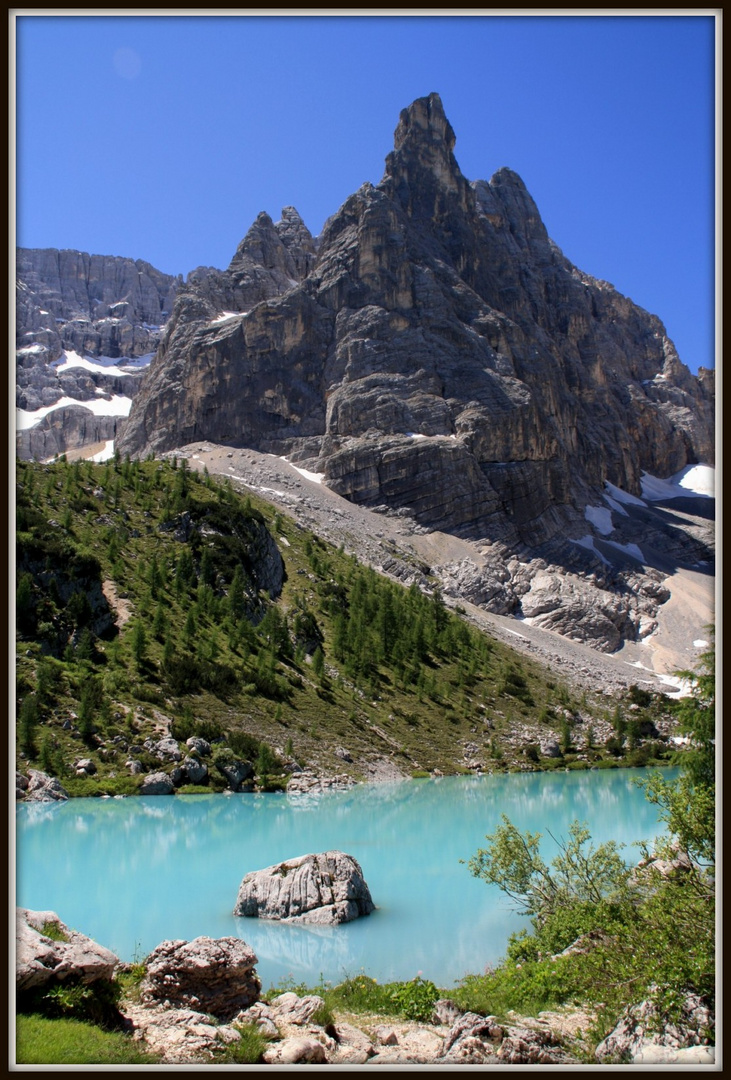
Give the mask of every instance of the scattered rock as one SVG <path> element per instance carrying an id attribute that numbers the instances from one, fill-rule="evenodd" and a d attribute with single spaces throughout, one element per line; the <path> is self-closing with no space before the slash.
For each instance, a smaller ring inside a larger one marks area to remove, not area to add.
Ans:
<path id="1" fill-rule="evenodd" d="M 265 1050 L 263 1056 L 264 1063 L 278 1065 L 285 1065 L 302 1063 L 317 1064 L 325 1064 L 327 1060 L 326 1052 L 321 1042 L 313 1038 L 305 1036 L 297 1036 L 284 1039 Z"/>
<path id="2" fill-rule="evenodd" d="M 169 761 L 180 762 L 183 757 L 177 741 L 171 737 L 164 737 L 151 745 L 150 749 L 161 761 Z"/>
<path id="3" fill-rule="evenodd" d="M 450 999 L 440 999 L 434 1004 L 432 1016 L 432 1022 L 436 1024 L 453 1026 L 462 1015 L 464 1011 Z"/>
<path id="4" fill-rule="evenodd" d="M 66 800 L 69 796 L 58 779 L 50 776 L 38 770 L 29 769 L 27 787 L 23 789 L 25 793 L 25 801 L 45 802 Z"/>
<path id="5" fill-rule="evenodd" d="M 240 1033 L 230 1025 L 215 1023 L 209 1014 L 186 1008 L 174 1008 L 167 1005 L 152 1006 L 129 1003 L 125 1005 L 125 1015 L 133 1026 L 135 1038 L 143 1040 L 150 1051 L 159 1055 L 161 1064 L 209 1064 L 216 1054 L 241 1038 Z"/>
<path id="6" fill-rule="evenodd" d="M 253 783 L 254 775 L 254 770 L 251 764 L 240 760 L 231 758 L 227 759 L 217 758 L 215 761 L 215 766 L 218 770 L 226 779 L 231 790 L 235 792 L 245 790 L 244 785 Z"/>
<path id="7" fill-rule="evenodd" d="M 715 1031 L 715 1014 L 698 995 L 689 995 L 683 1003 L 680 1019 L 672 1022 L 661 1016 L 654 1001 L 649 999 L 627 1009 L 613 1030 L 596 1048 L 595 1055 L 598 1062 L 641 1063 L 670 1062 L 678 1052 L 684 1052 L 680 1060 L 695 1064 L 708 1059 L 707 1049 L 711 1046 Z"/>
<path id="8" fill-rule="evenodd" d="M 188 756 L 183 760 L 183 768 L 188 781 L 193 784 L 201 784 L 207 779 L 208 773 L 208 768 L 206 764 L 199 761 L 196 758 Z"/>
<path id="9" fill-rule="evenodd" d="M 204 757 L 209 757 L 211 754 L 211 747 L 209 742 L 202 738 L 193 736 L 186 740 L 186 746 L 191 750 L 196 752 Z"/>

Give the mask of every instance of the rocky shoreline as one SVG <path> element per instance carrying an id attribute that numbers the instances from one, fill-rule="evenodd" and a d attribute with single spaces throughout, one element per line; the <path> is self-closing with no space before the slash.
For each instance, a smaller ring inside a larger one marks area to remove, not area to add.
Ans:
<path id="1" fill-rule="evenodd" d="M 257 958 L 246 942 L 234 937 L 162 942 L 141 965 L 122 965 L 114 955 L 84 935 L 66 926 L 54 911 L 34 912 L 18 907 L 16 925 L 16 990 L 19 1000 L 32 991 L 74 981 L 85 986 L 108 983 L 119 974 L 142 973 L 139 983 L 118 1002 L 118 1020 L 124 1029 L 159 1058 L 160 1065 L 214 1064 L 242 1039 L 242 1029 L 252 1025 L 267 1039 L 261 1063 L 278 1066 L 305 1064 L 357 1066 L 366 1064 L 401 1065 L 611 1064 L 615 1063 L 713 1065 L 716 1051 L 711 1041 L 716 1018 L 699 999 L 689 997 L 684 1004 L 681 1022 L 660 1025 L 652 1003 L 646 1001 L 626 1010 L 613 1031 L 592 1051 L 586 1035 L 596 1016 L 592 1009 L 570 1007 L 525 1018 L 512 1013 L 500 1018 L 464 1011 L 448 998 L 435 1001 L 429 1022 L 327 1009 L 323 997 L 286 991 L 264 1001 L 255 968 Z"/>

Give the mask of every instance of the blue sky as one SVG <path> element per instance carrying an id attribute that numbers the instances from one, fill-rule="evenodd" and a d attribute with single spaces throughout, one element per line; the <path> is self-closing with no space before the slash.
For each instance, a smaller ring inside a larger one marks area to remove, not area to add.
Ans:
<path id="1" fill-rule="evenodd" d="M 260 16 L 20 15 L 16 22 L 17 244 L 143 258 L 165 272 L 186 274 L 198 265 L 227 266 L 240 240 L 261 209 L 277 220 L 284 205 L 295 205 L 313 234 L 364 181 L 379 182 L 401 109 L 418 97 L 437 91 L 456 134 L 455 155 L 467 179 L 488 179 L 503 165 L 518 171 L 535 200 L 551 237 L 579 268 L 605 280 L 662 319 L 690 370 L 714 366 L 714 20 L 711 14 L 634 16 L 272 15 Z"/>

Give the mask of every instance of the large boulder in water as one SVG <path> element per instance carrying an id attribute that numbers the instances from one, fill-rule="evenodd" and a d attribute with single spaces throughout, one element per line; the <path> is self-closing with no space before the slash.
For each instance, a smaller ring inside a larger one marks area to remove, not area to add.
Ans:
<path id="1" fill-rule="evenodd" d="M 337 925 L 371 913 L 375 908 L 360 866 L 353 857 L 338 851 L 329 851 L 324 853 L 303 855 L 245 875 L 239 890 L 233 914 L 274 920 Z"/>

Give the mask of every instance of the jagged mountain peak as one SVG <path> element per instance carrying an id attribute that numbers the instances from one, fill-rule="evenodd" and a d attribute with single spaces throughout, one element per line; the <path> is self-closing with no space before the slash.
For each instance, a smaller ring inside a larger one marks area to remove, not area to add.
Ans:
<path id="1" fill-rule="evenodd" d="M 284 207 L 280 220 L 275 223 L 266 211 L 261 211 L 240 243 L 228 269 L 229 273 L 236 275 L 250 274 L 257 267 L 280 272 L 291 284 L 302 280 L 314 264 L 315 253 L 314 240 L 301 217 L 294 207 Z"/>
<path id="2" fill-rule="evenodd" d="M 454 137 L 438 95 L 429 95 L 402 112 L 382 182 L 361 186 L 325 224 L 315 260 L 314 243 L 297 213 L 286 207 L 278 224 L 260 215 L 240 247 L 241 263 L 219 282 L 195 284 L 180 302 L 118 444 L 121 453 L 144 454 L 204 440 L 283 455 L 308 464 L 333 490 L 351 501 L 407 513 L 422 527 L 454 533 L 563 568 L 608 585 L 606 643 L 645 631 L 651 620 L 625 616 L 624 596 L 645 590 L 587 540 L 586 506 L 598 506 L 605 482 L 638 496 L 643 472 L 664 477 L 714 457 L 712 382 L 698 379 L 680 362 L 661 322 L 605 284 L 574 268 L 548 236 L 535 203 L 517 172 L 503 167 L 488 181 L 467 182 L 453 155 Z M 513 572 L 518 583 L 502 611 L 518 610 L 531 584 L 520 583 L 520 559 Z M 208 298 L 202 318 L 196 290 Z M 564 604 L 559 586 L 549 604 Z M 303 260 L 293 269 L 295 250 Z"/>
<path id="3" fill-rule="evenodd" d="M 411 217 L 434 219 L 444 218 L 457 207 L 466 210 L 471 205 L 472 194 L 453 153 L 456 140 L 454 132 L 446 117 L 439 94 L 432 93 L 427 97 L 417 99 L 412 105 L 402 111 L 394 137 L 394 149 L 386 158 L 384 177 L 379 186 L 396 199 Z"/>
<path id="4" fill-rule="evenodd" d="M 436 93 L 432 93 L 427 96 L 417 99 L 409 106 L 401 111 L 399 122 L 394 135 L 394 148 L 395 152 L 427 144 L 437 147 L 443 144 L 448 152 L 454 149 L 456 136 L 446 116 L 440 96 Z"/>

